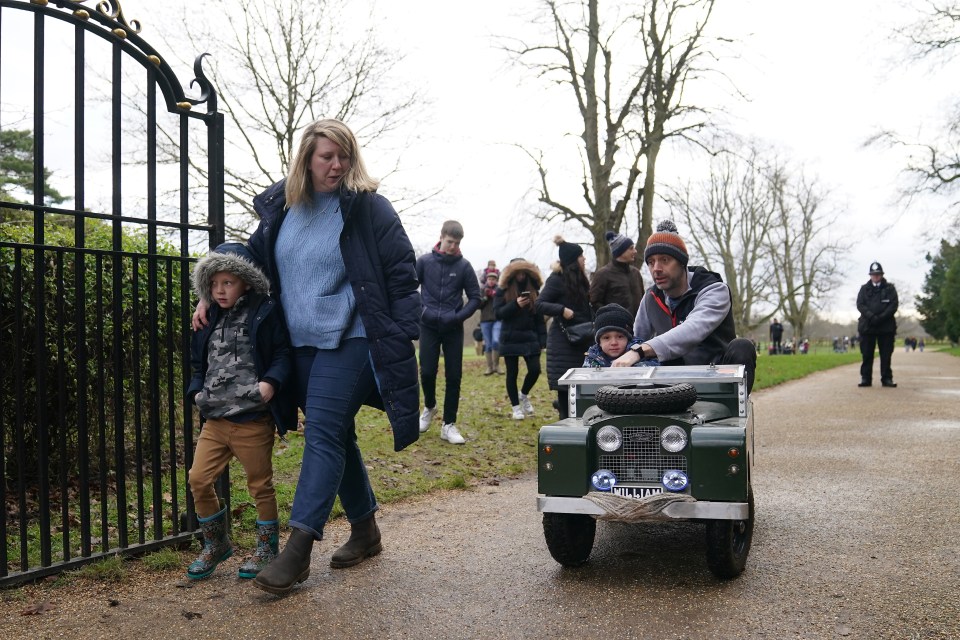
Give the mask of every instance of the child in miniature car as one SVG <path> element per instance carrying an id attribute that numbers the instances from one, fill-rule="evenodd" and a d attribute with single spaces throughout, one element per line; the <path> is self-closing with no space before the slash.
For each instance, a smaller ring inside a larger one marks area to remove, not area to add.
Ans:
<path id="1" fill-rule="evenodd" d="M 633 335 L 632 328 L 633 318 L 627 310 L 620 305 L 613 303 L 601 307 L 597 312 L 594 323 L 597 330 L 595 335 L 596 343 L 588 349 L 582 366 L 597 368 L 610 367 L 613 361 L 626 352 L 628 348 L 640 342 Z M 659 366 L 659 361 L 654 358 L 642 359 L 633 366 Z"/>

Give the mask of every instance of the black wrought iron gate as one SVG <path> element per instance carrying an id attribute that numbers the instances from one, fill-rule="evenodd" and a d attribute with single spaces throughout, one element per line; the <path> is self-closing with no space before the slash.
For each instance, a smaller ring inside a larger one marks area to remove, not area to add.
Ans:
<path id="1" fill-rule="evenodd" d="M 0 446 L 0 531 L 0 586 L 32 579 L 116 553 L 139 552 L 188 539 L 192 510 L 185 472 L 192 462 L 194 421 L 182 394 L 189 375 L 190 255 L 223 241 L 223 117 L 217 111 L 216 93 L 202 72 L 200 55 L 193 66 L 200 97 L 188 97 L 168 62 L 139 36 L 141 25 L 125 16 L 118 0 L 0 0 Z"/>

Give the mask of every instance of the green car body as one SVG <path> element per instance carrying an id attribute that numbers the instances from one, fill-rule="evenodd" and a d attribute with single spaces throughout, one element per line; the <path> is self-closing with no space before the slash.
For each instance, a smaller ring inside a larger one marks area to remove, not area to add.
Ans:
<path id="1" fill-rule="evenodd" d="M 592 546 L 594 520 L 693 520 L 707 523 L 709 566 L 721 578 L 735 577 L 743 570 L 752 535 L 753 499 L 750 479 L 753 459 L 753 411 L 746 389 L 744 370 L 741 365 L 699 366 L 568 370 L 559 383 L 569 388 L 570 417 L 542 427 L 538 438 L 538 509 L 544 513 L 544 529 L 550 551 L 561 564 L 575 566 L 586 561 Z M 669 394 L 684 382 L 696 388 L 696 401 L 684 408 L 645 408 L 643 394 L 651 392 Z M 636 410 L 613 412 L 597 407 L 597 389 L 613 386 L 638 394 Z M 678 451 L 667 451 L 660 439 L 665 429 L 676 426 L 683 430 L 687 443 Z M 597 433 L 607 426 L 616 428 L 621 444 L 609 452 L 600 449 Z M 617 478 L 613 488 L 603 491 L 593 486 L 592 476 L 601 469 Z M 687 486 L 676 492 L 662 480 L 667 472 L 681 471 L 687 477 Z M 651 503 L 636 509 L 638 502 Z"/>

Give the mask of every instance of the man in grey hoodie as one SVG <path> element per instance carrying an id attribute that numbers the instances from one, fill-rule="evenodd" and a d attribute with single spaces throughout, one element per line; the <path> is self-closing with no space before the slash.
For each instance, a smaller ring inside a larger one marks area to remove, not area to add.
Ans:
<path id="1" fill-rule="evenodd" d="M 756 348 L 750 340 L 736 337 L 729 289 L 720 276 L 701 267 L 687 267 L 689 256 L 685 245 L 672 221 L 667 220 L 661 223 L 647 242 L 644 257 L 654 282 L 645 294 L 635 319 L 634 334 L 640 341 L 614 362 L 612 366 L 631 366 L 643 358 L 657 358 L 663 365 L 742 364 L 746 367 L 748 391 L 752 389 L 756 364 Z"/>

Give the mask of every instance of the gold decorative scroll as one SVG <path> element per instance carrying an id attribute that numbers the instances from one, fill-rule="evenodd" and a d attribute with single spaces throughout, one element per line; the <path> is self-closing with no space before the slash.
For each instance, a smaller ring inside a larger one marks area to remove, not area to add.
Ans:
<path id="1" fill-rule="evenodd" d="M 101 0 L 97 5 L 97 11 L 106 16 L 119 22 L 127 27 L 134 33 L 139 33 L 142 27 L 138 20 L 127 20 L 120 5 L 119 0 Z"/>

